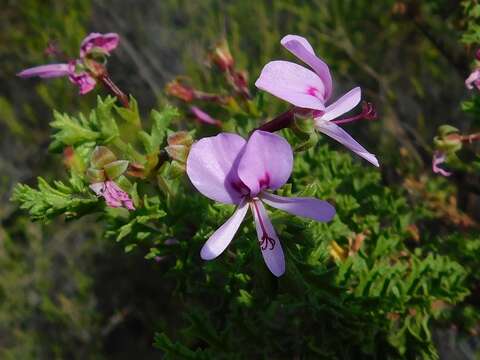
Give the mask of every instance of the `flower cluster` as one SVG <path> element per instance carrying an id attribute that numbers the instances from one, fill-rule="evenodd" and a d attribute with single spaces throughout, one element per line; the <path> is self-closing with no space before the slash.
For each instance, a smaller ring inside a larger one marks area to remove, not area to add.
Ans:
<path id="1" fill-rule="evenodd" d="M 170 160 L 169 166 L 177 173 L 186 173 L 194 187 L 203 195 L 218 202 L 235 205 L 236 209 L 228 220 L 211 235 L 201 250 L 201 258 L 207 260 L 214 259 L 222 253 L 232 240 L 250 208 L 255 223 L 260 249 L 267 266 L 275 276 L 281 276 L 285 271 L 285 259 L 280 240 L 270 220 L 265 205 L 299 216 L 321 222 L 331 221 L 336 212 L 334 207 L 325 201 L 307 197 L 282 197 L 272 193 L 287 182 L 292 174 L 294 155 L 289 142 L 275 132 L 290 126 L 297 114 L 312 122 L 316 130 L 331 137 L 374 165 L 379 166 L 377 158 L 350 136 L 340 125 L 363 119 L 376 119 L 376 111 L 371 103 L 364 103 L 360 115 L 339 119 L 342 115 L 355 108 L 361 102 L 361 90 L 357 86 L 334 102 L 330 102 L 333 91 L 333 80 L 327 64 L 316 55 L 312 47 L 305 38 L 295 35 L 287 35 L 281 41 L 282 45 L 310 67 L 313 71 L 297 64 L 286 61 L 273 61 L 266 64 L 255 84 L 259 88 L 293 105 L 292 109 L 252 131 L 247 140 L 235 133 L 223 133 L 195 141 L 187 131 L 170 132 L 167 137 L 167 146 L 160 151 Z M 18 75 L 22 77 L 37 76 L 43 78 L 66 76 L 80 88 L 80 94 L 87 94 L 100 81 L 113 92 L 126 108 L 121 113 L 123 117 L 134 116 L 135 105 L 130 106 L 124 95 L 108 77 L 104 63 L 105 58 L 118 46 L 119 35 L 93 33 L 86 37 L 81 44 L 79 58 L 63 64 L 44 65 L 22 71 Z M 224 41 L 214 49 L 210 59 L 224 76 L 232 91 L 229 95 L 213 94 L 197 90 L 178 79 L 169 83 L 166 88 L 167 93 L 189 104 L 190 111 L 200 123 L 222 127 L 222 122 L 190 103 L 197 100 L 206 101 L 221 105 L 237 103 L 235 99 L 247 105 L 251 99 L 246 73 L 235 69 L 235 61 Z M 144 177 L 144 165 L 135 161 L 118 160 L 112 151 L 104 146 L 98 146 L 91 152 L 90 166 L 86 171 L 86 176 L 90 183 L 90 189 L 103 198 L 109 207 L 121 207 L 134 211 L 135 206 L 127 190 L 132 187 L 125 175 Z M 152 134 L 141 134 L 149 150 L 160 149 L 163 124 L 158 123 Z M 162 160 L 156 156 L 152 166 L 162 168 Z M 134 196 L 137 207 L 142 205 Z M 125 144 L 124 149 L 134 149 Z"/>
<path id="2" fill-rule="evenodd" d="M 67 76 L 71 82 L 79 87 L 81 96 L 86 94 L 95 88 L 98 79 L 102 77 L 106 74 L 105 68 L 102 64 L 107 56 L 118 46 L 119 40 L 118 34 L 112 33 L 103 34 L 97 33 L 90 33 L 82 42 L 80 46 L 79 58 L 72 59 L 65 63 L 43 65 L 23 70 L 16 75 L 25 78 L 34 77 L 47 78 L 51 78 Z"/>

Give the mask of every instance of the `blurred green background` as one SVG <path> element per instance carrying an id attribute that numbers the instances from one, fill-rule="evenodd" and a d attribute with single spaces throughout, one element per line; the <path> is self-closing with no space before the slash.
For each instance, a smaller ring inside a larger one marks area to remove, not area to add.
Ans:
<path id="1" fill-rule="evenodd" d="M 410 173 L 417 178 L 433 176 L 430 169 L 433 137 L 439 124 L 448 123 L 468 132 L 472 123 L 460 110 L 459 103 L 469 95 L 462 82 L 468 74 L 475 49 L 466 48 L 459 41 L 464 25 L 462 8 L 458 1 L 336 0 L 247 0 L 161 0 L 67 0 L 63 1 L 3 0 L 0 15 L 0 178 L 2 204 L 0 212 L 0 359 L 84 358 L 147 359 L 159 356 L 151 346 L 157 325 L 153 314 L 167 310 L 162 303 L 172 289 L 164 288 L 160 279 L 161 265 L 146 262 L 141 254 L 128 256 L 114 243 L 102 240 L 102 229 L 89 218 L 66 224 L 60 220 L 46 226 L 34 223 L 9 200 L 13 186 L 20 181 L 32 185 L 38 174 L 50 180 L 63 174 L 62 157 L 47 152 L 50 134 L 51 108 L 72 113 L 90 108 L 95 102 L 95 92 L 79 98 L 76 88 L 64 79 L 48 81 L 18 79 L 15 74 L 24 68 L 56 61 L 44 51 L 52 40 L 67 54 L 77 55 L 79 43 L 88 32 L 118 32 L 121 37 L 120 47 L 111 57 L 108 70 L 120 87 L 137 98 L 142 111 L 146 112 L 166 101 L 163 91 L 165 83 L 178 75 L 189 74 L 200 89 L 211 90 L 208 72 L 204 66 L 208 50 L 223 37 L 227 38 L 239 68 L 249 70 L 251 85 L 265 63 L 273 59 L 292 59 L 278 42 L 287 33 L 299 34 L 309 39 L 318 54 L 330 64 L 335 82 L 335 94 L 340 95 L 354 86 L 361 86 L 366 99 L 377 106 L 380 120 L 348 128 L 366 148 L 377 154 L 382 164 L 382 177 L 386 185 L 403 186 Z M 439 348 L 447 359 L 472 357 L 475 341 L 460 339 L 454 328 L 437 332 Z M 452 179 L 455 206 L 470 216 L 475 224 L 478 219 L 478 197 L 464 185 L 477 180 L 458 177 Z M 277 102 L 278 111 L 286 105 Z"/>

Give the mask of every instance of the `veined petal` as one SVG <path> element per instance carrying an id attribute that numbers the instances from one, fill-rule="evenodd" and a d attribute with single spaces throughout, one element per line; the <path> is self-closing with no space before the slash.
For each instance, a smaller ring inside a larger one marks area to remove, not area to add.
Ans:
<path id="1" fill-rule="evenodd" d="M 273 61 L 266 64 L 255 84 L 258 88 L 268 92 L 273 95 L 298 107 L 325 111 L 325 97 L 324 99 L 325 89 L 324 84 L 320 77 L 309 69 L 294 63 L 286 61 Z"/>
<path id="2" fill-rule="evenodd" d="M 370 153 L 339 126 L 331 122 L 319 119 L 315 119 L 315 127 L 321 132 L 331 137 L 339 142 L 354 152 L 374 165 L 380 167 L 376 156 Z"/>
<path id="3" fill-rule="evenodd" d="M 266 264 L 269 269 L 274 275 L 278 277 L 284 274 L 285 270 L 285 262 L 283 250 L 279 239 L 276 233 L 265 209 L 261 201 L 255 200 L 249 204 L 254 216 L 255 224 L 258 238 L 263 257 Z"/>
<path id="4" fill-rule="evenodd" d="M 312 68 L 322 80 L 325 87 L 324 99 L 328 100 L 332 94 L 333 86 L 332 77 L 328 65 L 316 55 L 310 43 L 303 37 L 295 35 L 286 35 L 281 41 L 281 43 L 284 47 L 301 60 Z"/>
<path id="5" fill-rule="evenodd" d="M 98 33 L 90 33 L 82 42 L 80 48 L 80 57 L 83 58 L 90 51 L 94 48 L 97 48 L 104 52 L 107 55 L 118 46 L 119 40 L 119 35 L 115 33 L 108 33 L 104 34 Z"/>
<path id="6" fill-rule="evenodd" d="M 268 205 L 295 215 L 322 222 L 326 222 L 332 220 L 336 212 L 334 207 L 327 202 L 315 198 L 293 197 L 284 197 L 265 192 L 263 192 L 261 198 Z"/>
<path id="7" fill-rule="evenodd" d="M 361 91 L 360 87 L 356 87 L 345 94 L 340 98 L 336 101 L 327 107 L 324 113 L 321 117 L 321 121 L 322 120 L 330 121 L 351 110 L 361 101 Z"/>
<path id="8" fill-rule="evenodd" d="M 250 196 L 254 197 L 262 190 L 267 188 L 274 190 L 284 185 L 290 176 L 293 165 L 293 152 L 288 142 L 281 136 L 268 132 L 257 130 L 251 135 L 239 160 L 238 169 L 238 175 L 240 179 L 250 190 Z"/>
<path id="9" fill-rule="evenodd" d="M 23 78 L 35 77 L 46 78 L 52 78 L 57 77 L 66 76 L 70 74 L 70 69 L 69 64 L 50 64 L 46 65 L 43 65 L 26 69 L 16 75 Z"/>
<path id="10" fill-rule="evenodd" d="M 211 260 L 217 257 L 224 251 L 231 241 L 236 233 L 246 214 L 248 210 L 248 203 L 242 202 L 231 217 L 219 228 L 213 233 L 204 245 L 201 250 L 201 258 L 205 260 Z"/>
<path id="11" fill-rule="evenodd" d="M 84 72 L 76 73 L 70 73 L 69 76 L 69 80 L 73 83 L 78 86 L 80 90 L 79 92 L 82 96 L 94 89 L 96 85 L 96 80 L 90 75 L 87 72 L 83 71 Z"/>
<path id="12" fill-rule="evenodd" d="M 242 184 L 237 174 L 237 159 L 239 155 L 246 143 L 245 139 L 236 134 L 226 133 L 222 133 L 212 137 L 204 138 L 193 144 L 187 159 L 186 172 L 192 183 L 198 191 L 207 197 L 220 202 L 234 204 L 239 204 L 242 196 L 241 190 Z"/>

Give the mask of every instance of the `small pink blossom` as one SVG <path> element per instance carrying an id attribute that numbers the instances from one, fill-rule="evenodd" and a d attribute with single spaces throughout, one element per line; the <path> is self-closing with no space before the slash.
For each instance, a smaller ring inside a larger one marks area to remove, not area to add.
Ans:
<path id="1" fill-rule="evenodd" d="M 335 215 L 335 208 L 327 202 L 313 198 L 293 197 L 289 198 L 276 195 L 271 192 L 285 185 L 291 174 L 293 165 L 293 152 L 288 142 L 280 136 L 269 132 L 256 130 L 247 141 L 237 134 L 223 133 L 213 137 L 204 138 L 193 144 L 188 157 L 186 169 L 188 177 L 197 190 L 205 196 L 220 203 L 235 204 L 237 208 L 231 217 L 211 235 L 201 250 L 201 259 L 212 260 L 221 254 L 233 239 L 249 209 L 253 212 L 259 245 L 266 265 L 275 276 L 281 276 L 285 270 L 284 255 L 281 244 L 264 206 L 265 204 L 292 214 L 323 222 L 330 221 Z"/>
<path id="2" fill-rule="evenodd" d="M 43 65 L 23 70 L 16 75 L 23 78 L 37 77 L 44 78 L 50 78 L 68 76 L 70 81 L 79 87 L 81 96 L 93 90 L 96 84 L 95 74 L 93 74 L 90 68 L 95 65 L 93 61 L 88 62 L 87 59 L 93 52 L 100 52 L 107 56 L 117 47 L 119 40 L 119 35 L 112 33 L 105 34 L 91 33 L 82 42 L 80 49 L 80 55 L 78 59 L 74 59 L 66 63 Z"/>
<path id="3" fill-rule="evenodd" d="M 473 71 L 465 81 L 465 84 L 467 88 L 471 90 L 475 87 L 478 89 L 476 90 L 480 90 L 480 69 L 477 69 Z"/>
<path id="4" fill-rule="evenodd" d="M 98 195 L 96 196 L 101 196 L 105 199 L 107 206 L 114 208 L 124 207 L 129 210 L 136 210 L 131 199 L 128 194 L 124 191 L 114 182 L 108 179 L 107 181 L 95 183 L 90 185 L 90 188 Z"/>
<path id="5" fill-rule="evenodd" d="M 339 126 L 333 120 L 353 109 L 361 101 L 361 91 L 359 87 L 353 89 L 331 104 L 327 105 L 332 95 L 333 89 L 333 82 L 328 65 L 316 55 L 311 45 L 305 38 L 295 35 L 287 35 L 281 40 L 281 44 L 289 51 L 309 66 L 312 70 L 288 61 L 272 61 L 265 65 L 255 84 L 259 89 L 266 91 L 275 96 L 290 103 L 298 108 L 310 110 L 314 118 L 316 129 L 339 142 L 374 165 L 379 166 L 376 156 L 370 153 Z"/>
<path id="6" fill-rule="evenodd" d="M 434 173 L 447 177 L 452 175 L 452 173 L 438 166 L 442 164 L 446 161 L 446 154 L 440 151 L 435 151 L 433 155 L 432 164 L 432 169 Z"/>

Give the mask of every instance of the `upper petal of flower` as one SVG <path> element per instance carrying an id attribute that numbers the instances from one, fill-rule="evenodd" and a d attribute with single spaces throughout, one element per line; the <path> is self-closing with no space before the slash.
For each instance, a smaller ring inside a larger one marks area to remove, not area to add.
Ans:
<path id="1" fill-rule="evenodd" d="M 278 277 L 284 274 L 285 270 L 285 262 L 283 250 L 279 239 L 276 233 L 265 209 L 261 201 L 255 200 L 249 204 L 254 215 L 255 224 L 258 238 L 263 257 L 266 264 L 269 269 L 274 275 Z"/>
<path id="2" fill-rule="evenodd" d="M 226 133 L 222 133 L 212 137 L 204 138 L 193 144 L 187 159 L 186 169 L 187 174 L 195 188 L 204 195 L 214 200 L 225 203 L 239 204 L 242 196 L 241 189 L 243 185 L 237 175 L 237 159 L 239 155 L 246 143 L 245 139 L 236 134 Z"/>
<path id="3" fill-rule="evenodd" d="M 345 94 L 339 99 L 327 107 L 325 111 L 321 117 L 322 120 L 330 121 L 349 111 L 355 107 L 361 100 L 361 91 L 360 87 L 356 87 Z"/>
<path id="4" fill-rule="evenodd" d="M 17 76 L 25 78 L 31 77 L 50 78 L 57 77 L 66 76 L 70 74 L 70 68 L 69 64 L 48 64 L 26 69 L 17 74 Z"/>
<path id="5" fill-rule="evenodd" d="M 315 127 L 321 132 L 331 137 L 341 143 L 348 148 L 374 165 L 380 167 L 376 156 L 370 153 L 339 126 L 331 122 L 323 120 L 316 118 L 315 121 Z"/>
<path id="6" fill-rule="evenodd" d="M 332 94 L 333 85 L 332 77 L 328 65 L 323 60 L 316 56 L 312 47 L 306 39 L 300 36 L 294 35 L 287 35 L 281 40 L 281 44 L 288 50 L 312 68 L 323 81 L 325 88 L 324 99 L 328 100 Z"/>
<path id="7" fill-rule="evenodd" d="M 213 233 L 204 245 L 201 250 L 201 258 L 205 260 L 211 260 L 215 258 L 221 254 L 226 248 L 230 243 L 242 222 L 248 210 L 248 202 L 242 202 L 231 217 L 219 228 Z"/>
<path id="8" fill-rule="evenodd" d="M 97 48 L 107 54 L 107 55 L 118 46 L 119 40 L 119 35 L 115 33 L 108 33 L 104 34 L 98 33 L 90 33 L 82 42 L 80 48 L 80 57 L 82 58 L 88 54 L 93 48 Z"/>
<path id="9" fill-rule="evenodd" d="M 284 197 L 265 192 L 262 195 L 262 200 L 267 204 L 273 207 L 295 215 L 311 219 L 322 222 L 326 222 L 332 220 L 336 212 L 334 207 L 327 202 L 314 198 L 292 197 Z"/>
<path id="10" fill-rule="evenodd" d="M 257 130 L 251 135 L 243 152 L 240 156 L 238 168 L 238 175 L 241 180 L 250 190 L 250 197 L 256 197 L 260 191 L 267 188 L 273 190 L 278 188 L 285 184 L 291 174 L 293 165 L 293 153 L 289 143 L 281 136 L 268 132 Z"/>
<path id="11" fill-rule="evenodd" d="M 273 61 L 266 64 L 255 84 L 258 88 L 268 92 L 273 95 L 298 107 L 317 110 L 325 110 L 325 87 L 321 78 L 309 69 L 294 63 L 286 61 Z"/>

